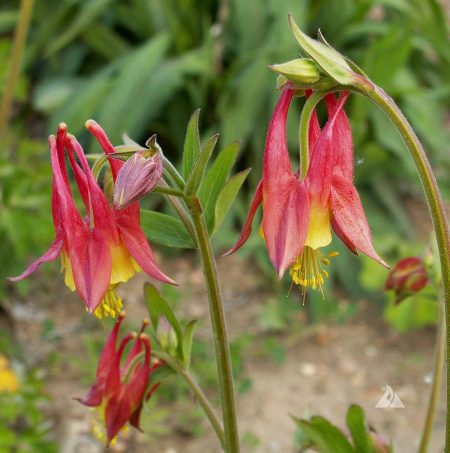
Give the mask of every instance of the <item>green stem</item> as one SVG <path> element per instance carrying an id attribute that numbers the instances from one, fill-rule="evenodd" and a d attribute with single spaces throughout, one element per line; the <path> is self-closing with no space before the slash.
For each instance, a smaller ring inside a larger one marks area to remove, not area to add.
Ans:
<path id="1" fill-rule="evenodd" d="M 405 117 L 395 103 L 381 88 L 374 86 L 374 88 L 363 93 L 387 114 L 402 136 L 415 163 L 425 194 L 433 223 L 439 250 L 443 289 L 447 350 L 447 384 L 446 431 L 445 452 L 450 453 L 450 375 L 448 366 L 450 362 L 450 237 L 449 228 L 443 201 L 432 169 L 425 152 L 415 133 Z"/>
<path id="2" fill-rule="evenodd" d="M 102 169 L 103 165 L 105 165 L 108 160 L 108 158 L 106 154 L 101 154 L 95 161 L 92 167 L 92 173 L 95 179 L 98 181 L 101 169 Z"/>
<path id="3" fill-rule="evenodd" d="M 422 436 L 418 452 L 421 453 L 427 453 L 429 442 L 433 429 L 433 425 L 441 392 L 442 378 L 445 365 L 445 357 L 446 335 L 444 311 L 443 305 L 440 301 L 440 324 L 438 328 L 434 361 L 433 374 L 433 378 L 426 418 L 422 434 Z"/>
<path id="4" fill-rule="evenodd" d="M 185 187 L 185 183 L 182 177 L 171 162 L 166 158 L 162 152 L 163 151 L 160 151 L 164 170 L 173 182 L 183 191 Z"/>
<path id="5" fill-rule="evenodd" d="M 167 199 L 171 204 L 174 209 L 177 213 L 180 219 L 186 228 L 189 234 L 194 242 L 196 241 L 196 234 L 191 220 L 184 206 L 180 201 L 177 196 L 166 194 Z M 161 178 L 160 183 L 160 189 L 166 189 L 170 190 L 171 189 L 167 183 Z"/>
<path id="6" fill-rule="evenodd" d="M 156 186 L 152 191 L 152 192 L 161 193 L 167 195 L 176 196 L 174 197 L 182 198 L 184 197 L 184 193 L 181 191 L 167 187 Z"/>
<path id="7" fill-rule="evenodd" d="M 299 126 L 299 145 L 301 172 L 299 177 L 303 180 L 306 176 L 309 163 L 309 125 L 312 114 L 316 106 L 327 94 L 337 91 L 339 89 L 335 87 L 331 89 L 322 91 L 316 91 L 310 96 L 306 100 L 303 108 L 301 114 Z"/>
<path id="8" fill-rule="evenodd" d="M 299 126 L 299 145 L 301 172 L 299 177 L 303 180 L 306 176 L 307 172 L 309 163 L 309 125 L 310 119 L 315 108 L 317 104 L 327 93 L 326 92 L 316 91 L 306 100 L 303 108 L 301 114 Z"/>
<path id="9" fill-rule="evenodd" d="M 221 294 L 215 262 L 205 222 L 198 199 L 194 198 L 188 199 L 188 204 L 192 217 L 197 237 L 197 244 L 202 263 L 203 271 L 207 288 L 216 355 L 220 397 L 223 417 L 225 438 L 225 451 L 228 453 L 239 453 L 239 437 L 237 425 L 235 401 L 233 379 L 229 344 Z"/>
<path id="10" fill-rule="evenodd" d="M 35 0 L 22 0 L 20 8 L 20 12 L 19 21 L 16 28 L 11 56 L 11 64 L 4 90 L 2 101 L 0 107 L 0 140 L 2 137 L 6 130 L 10 114 L 11 106 L 20 73 L 20 66 L 30 23 L 34 1 Z"/>
<path id="11" fill-rule="evenodd" d="M 223 447 L 225 445 L 223 429 L 219 420 L 207 397 L 194 378 L 187 369 L 182 366 L 169 355 L 161 351 L 152 350 L 152 355 L 161 359 L 179 375 L 182 377 L 203 409 L 217 435 Z"/>

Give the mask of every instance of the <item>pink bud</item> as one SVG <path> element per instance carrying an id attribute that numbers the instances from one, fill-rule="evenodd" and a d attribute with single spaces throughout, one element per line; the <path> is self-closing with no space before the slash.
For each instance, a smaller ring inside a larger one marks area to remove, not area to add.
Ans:
<path id="1" fill-rule="evenodd" d="M 389 273 L 385 286 L 385 290 L 394 290 L 396 295 L 396 303 L 400 302 L 405 298 L 410 295 L 421 290 L 426 284 L 428 280 L 427 270 L 422 259 L 418 257 L 408 257 L 399 261 Z"/>
<path id="2" fill-rule="evenodd" d="M 122 209 L 137 201 L 151 191 L 158 183 L 162 176 L 163 170 L 163 164 L 159 152 L 149 157 L 150 151 L 138 151 L 121 167 L 116 180 L 114 190 L 114 204 L 117 209 Z"/>

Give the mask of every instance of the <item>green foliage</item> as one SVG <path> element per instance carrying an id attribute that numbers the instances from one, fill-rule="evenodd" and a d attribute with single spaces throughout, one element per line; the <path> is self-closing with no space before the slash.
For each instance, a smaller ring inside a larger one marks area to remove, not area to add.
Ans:
<path id="1" fill-rule="evenodd" d="M 44 389 L 45 376 L 42 370 L 36 369 L 26 369 L 19 360 L 14 360 L 11 364 L 4 353 L 13 354 L 17 357 L 21 357 L 23 352 L 10 335 L 5 330 L 0 333 L 0 377 L 1 381 L 0 400 L 0 452 L 5 453 L 14 451 L 23 452 L 30 452 L 41 451 L 45 453 L 56 453 L 57 447 L 52 434 L 52 423 L 48 418 L 45 411 L 49 406 L 50 400 Z M 9 376 L 5 376 L 5 370 L 11 371 L 17 379 L 17 389 L 13 391 L 3 391 L 5 384 L 3 379 L 9 380 Z"/>
<path id="2" fill-rule="evenodd" d="M 179 219 L 167 214 L 141 209 L 141 226 L 151 242 L 171 247 L 188 248 L 195 248 L 191 238 L 188 234 L 182 223 Z"/>
<path id="3" fill-rule="evenodd" d="M 392 447 L 384 443 L 382 439 L 378 437 L 374 430 L 367 426 L 363 409 L 357 405 L 351 405 L 347 412 L 346 421 L 348 433 L 335 426 L 323 417 L 319 416 L 314 416 L 309 419 L 301 419 L 292 417 L 297 426 L 298 430 L 296 438 L 298 446 L 302 452 L 311 449 L 321 453 L 372 453 L 393 452 Z"/>
<path id="4" fill-rule="evenodd" d="M 12 393 L 0 393 L 0 404 L 1 408 L 0 415 L 0 452 L 20 451 L 27 452 L 31 452 L 38 451 L 48 453 L 57 453 L 57 447 L 51 438 L 50 431 L 52 427 L 51 423 L 46 419 L 41 409 L 49 404 L 49 399 L 42 390 L 43 380 L 38 372 L 31 371 L 25 377 L 18 392 Z"/>

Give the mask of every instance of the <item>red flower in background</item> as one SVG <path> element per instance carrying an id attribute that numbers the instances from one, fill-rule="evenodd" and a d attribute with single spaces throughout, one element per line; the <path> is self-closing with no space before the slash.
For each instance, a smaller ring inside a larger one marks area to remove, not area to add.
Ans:
<path id="1" fill-rule="evenodd" d="M 143 331 L 148 322 L 144 321 L 140 334 L 130 333 L 125 336 L 117 347 L 119 329 L 125 314 L 121 312 L 103 348 L 99 361 L 96 374 L 96 380 L 85 399 L 76 399 L 84 405 L 98 409 L 101 421 L 104 426 L 105 434 L 103 432 L 103 426 L 95 430 L 102 441 L 104 437 L 108 446 L 128 422 L 135 428 L 140 429 L 140 415 L 144 402 L 149 399 L 160 384 L 156 384 L 149 388 L 151 374 L 163 363 L 151 364 L 151 346 L 148 336 Z M 126 346 L 131 340 L 135 340 L 123 366 L 121 368 L 121 360 Z M 143 356 L 141 361 L 139 356 Z"/>
<path id="2" fill-rule="evenodd" d="M 418 257 L 407 257 L 398 262 L 389 273 L 385 286 L 385 290 L 394 290 L 396 297 L 396 303 L 402 302 L 402 300 L 425 287 L 428 281 L 428 274 L 424 263 L 422 259 Z"/>
<path id="3" fill-rule="evenodd" d="M 9 279 L 16 281 L 24 279 L 36 270 L 41 263 L 52 261 L 61 256 L 66 285 L 72 290 L 77 290 L 90 313 L 94 312 L 99 317 L 116 315 L 122 307 L 122 300 L 116 295 L 115 288 L 121 282 L 125 282 L 141 269 L 155 279 L 167 283 L 176 283 L 159 270 L 152 251 L 140 226 L 139 204 L 135 203 L 122 210 L 112 209 L 93 175 L 81 146 L 73 135 L 67 134 L 66 124 L 60 124 L 56 138 L 52 135 L 49 140 L 53 173 L 52 212 L 55 234 L 55 239 L 47 252 L 35 261 L 21 275 Z M 69 183 L 65 161 L 67 153 L 86 212 L 84 220 L 75 203 Z M 114 148 L 101 128 L 94 121 L 88 121 L 88 126 L 102 146 L 106 154 L 114 152 Z M 109 160 L 114 180 L 123 162 L 116 160 Z"/>
<path id="4" fill-rule="evenodd" d="M 315 112 L 309 127 L 309 147 L 311 156 L 306 177 L 301 181 L 299 174 L 292 171 L 288 151 L 286 136 L 286 122 L 288 110 L 295 91 L 289 87 L 285 87 L 276 106 L 269 126 L 264 153 L 262 179 L 257 188 L 241 236 L 235 245 L 228 253 L 232 253 L 242 246 L 250 235 L 252 221 L 259 204 L 263 205 L 262 230 L 272 263 L 280 278 L 289 266 L 293 282 L 304 287 L 321 288 L 329 273 L 322 267 L 329 264 L 329 258 L 335 256 L 336 252 L 325 254 L 320 250 L 332 242 L 331 228 L 353 253 L 360 251 L 387 267 L 386 263 L 379 257 L 373 248 L 371 234 L 359 196 L 353 184 L 353 146 L 349 122 L 343 108 L 349 94 L 344 92 L 338 100 L 332 95 L 325 96 L 329 118 L 321 131 Z"/>

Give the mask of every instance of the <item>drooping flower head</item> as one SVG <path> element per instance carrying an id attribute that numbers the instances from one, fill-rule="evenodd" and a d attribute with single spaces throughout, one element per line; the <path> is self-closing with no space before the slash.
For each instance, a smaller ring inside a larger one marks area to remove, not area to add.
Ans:
<path id="1" fill-rule="evenodd" d="M 419 291 L 425 287 L 428 281 L 428 274 L 424 260 L 419 257 L 412 256 L 404 258 L 397 262 L 395 266 L 391 270 L 386 281 L 385 288 L 387 290 L 394 290 L 396 298 L 395 300 L 397 304 L 407 297 Z"/>
<path id="2" fill-rule="evenodd" d="M 68 134 L 66 124 L 61 124 L 58 129 L 57 136 L 50 136 L 49 141 L 53 174 L 52 211 L 55 234 L 55 239 L 47 252 L 31 264 L 25 272 L 11 280 L 16 281 L 26 278 L 42 263 L 54 260 L 61 255 L 62 266 L 65 271 L 65 283 L 72 290 L 76 290 L 85 303 L 89 312 L 94 313 L 99 317 L 116 315 L 122 307 L 122 302 L 114 290 L 120 282 L 125 282 L 137 272 L 142 270 L 155 279 L 167 283 L 176 283 L 159 270 L 152 251 L 144 234 L 140 227 L 140 215 L 138 203 L 130 204 L 127 208 L 120 211 L 112 208 L 94 177 L 81 146 L 73 135 Z M 86 211 L 86 217 L 82 217 L 75 203 L 69 182 L 65 160 L 67 155 Z M 100 143 L 106 154 L 114 153 L 114 148 L 98 124 L 90 120 L 88 126 Z M 114 180 L 123 162 L 116 160 L 109 160 Z"/>
<path id="3" fill-rule="evenodd" d="M 286 136 L 286 117 L 295 91 L 289 84 L 284 87 L 269 124 L 264 153 L 262 179 L 257 188 L 240 238 L 228 253 L 232 253 L 242 246 L 249 237 L 253 218 L 259 205 L 263 206 L 262 230 L 271 260 L 280 278 L 289 267 L 293 282 L 304 288 L 310 286 L 321 290 L 328 273 L 323 267 L 330 265 L 330 258 L 336 256 L 337 252 L 324 253 L 320 250 L 332 242 L 331 228 L 353 253 L 362 252 L 384 266 L 389 267 L 377 254 L 373 248 L 371 234 L 359 196 L 353 183 L 353 146 L 349 121 L 343 109 L 349 93 L 342 93 L 338 100 L 333 94 L 325 97 L 329 118 L 321 131 L 315 111 L 312 116 L 309 128 L 309 148 L 311 157 L 305 179 L 301 179 L 300 172 L 293 173 L 289 158 Z"/>
<path id="4" fill-rule="evenodd" d="M 140 416 L 143 405 L 151 396 L 160 384 L 155 384 L 150 387 L 150 378 L 152 373 L 161 366 L 162 362 L 151 363 L 151 346 L 149 338 L 143 331 L 148 323 L 144 321 L 140 334 L 129 333 L 118 343 L 119 328 L 126 314 L 121 312 L 106 342 L 101 354 L 97 369 L 95 382 L 84 399 L 76 399 L 83 404 L 97 409 L 99 413 L 100 423 L 95 426 L 95 430 L 99 438 L 106 441 L 107 445 L 111 444 L 122 429 L 126 428 L 127 423 L 140 430 Z M 126 358 L 125 363 L 121 363 L 127 345 L 134 339 L 134 343 Z"/>

